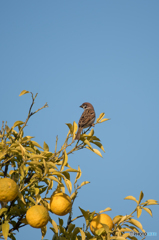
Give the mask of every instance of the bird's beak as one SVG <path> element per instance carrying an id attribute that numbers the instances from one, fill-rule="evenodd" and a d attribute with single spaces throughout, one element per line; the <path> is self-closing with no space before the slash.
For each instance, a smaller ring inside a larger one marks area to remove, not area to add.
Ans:
<path id="1" fill-rule="evenodd" d="M 82 108 L 83 108 L 82 104 L 81 106 L 78 106 Z"/>

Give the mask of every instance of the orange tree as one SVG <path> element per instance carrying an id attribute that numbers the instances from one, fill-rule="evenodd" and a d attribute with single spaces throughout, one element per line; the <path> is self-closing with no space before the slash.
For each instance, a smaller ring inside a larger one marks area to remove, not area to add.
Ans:
<path id="1" fill-rule="evenodd" d="M 16 231 L 28 224 L 33 227 L 37 228 L 41 228 L 42 240 L 47 232 L 47 222 L 50 221 L 52 225 L 51 229 L 53 232 L 53 239 L 59 239 L 63 240 L 68 239 L 74 240 L 75 239 L 117 239 L 123 240 L 126 239 L 137 239 L 133 233 L 145 233 L 141 223 L 132 217 L 135 211 L 137 214 L 137 218 L 139 218 L 143 209 L 152 216 L 151 209 L 147 206 L 158 204 L 157 201 L 152 199 L 142 202 L 143 196 L 142 190 L 138 200 L 132 196 L 127 196 L 125 199 L 136 201 L 136 208 L 129 215 L 121 216 L 123 215 L 114 216 L 113 221 L 108 215 L 103 213 L 112 210 L 108 207 L 98 213 L 87 210 L 81 209 L 81 215 L 72 219 L 72 206 L 76 198 L 79 189 L 90 182 L 86 181 L 82 182 L 80 186 L 76 183 L 81 176 L 81 168 L 73 169 L 68 162 L 68 155 L 85 148 L 92 151 L 102 157 L 101 150 L 104 150 L 99 138 L 94 135 L 94 131 L 92 128 L 88 134 L 88 129 L 82 134 L 79 141 L 75 142 L 74 140 L 77 129 L 77 123 L 67 124 L 69 130 L 64 143 L 60 150 L 57 149 L 57 144 L 58 138 L 56 138 L 55 151 L 50 153 L 49 147 L 44 141 L 43 148 L 29 136 L 24 136 L 24 130 L 31 116 L 49 105 L 46 104 L 41 108 L 34 112 L 32 110 L 37 94 L 35 96 L 29 91 L 23 90 L 19 96 L 21 96 L 27 93 L 31 93 L 32 101 L 26 121 L 16 121 L 11 128 L 7 126 L 7 123 L 2 122 L 2 127 L 0 133 L 0 202 L 1 206 L 0 213 L 0 238 L 5 239 L 9 238 L 15 240 L 16 238 Z M 66 226 L 64 226 L 63 219 L 59 218 L 58 224 L 52 218 L 51 211 L 57 215 L 62 216 L 68 213 L 68 220 Z M 85 224 L 83 228 L 76 226 L 76 218 L 83 217 Z M 95 124 L 99 124 L 109 119 L 104 118 L 105 113 L 101 113 Z M 77 175 L 73 184 L 70 180 L 70 175 L 73 171 Z M 65 194 L 65 189 L 68 190 L 70 196 Z M 52 187 L 55 181 L 57 187 Z M 68 147 L 72 147 L 71 150 L 68 151 Z M 72 192 L 72 186 L 74 186 L 74 190 Z"/>

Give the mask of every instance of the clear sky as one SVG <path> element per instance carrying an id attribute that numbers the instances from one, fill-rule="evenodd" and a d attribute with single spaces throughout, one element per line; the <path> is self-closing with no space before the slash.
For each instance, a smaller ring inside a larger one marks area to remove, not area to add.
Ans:
<path id="1" fill-rule="evenodd" d="M 80 151 L 69 157 L 69 164 L 76 169 L 79 165 L 82 170 L 82 176 L 78 184 L 86 180 L 92 182 L 80 190 L 73 209 L 74 217 L 80 214 L 78 206 L 84 209 L 97 212 L 111 206 L 112 211 L 107 213 L 112 217 L 120 214 L 124 215 L 132 212 L 136 206 L 134 202 L 122 199 L 130 194 L 138 199 L 141 189 L 145 195 L 143 200 L 152 199 L 159 200 L 158 182 L 159 156 L 159 27 L 159 0 L 110 0 L 46 1 L 37 0 L 31 1 L 0 1 L 0 70 L 1 92 L 1 111 L 0 120 L 8 121 L 9 127 L 17 120 L 25 121 L 31 102 L 30 95 L 18 96 L 23 89 L 39 94 L 34 109 L 34 111 L 48 102 L 49 108 L 43 110 L 31 118 L 25 131 L 26 135 L 35 136 L 35 141 L 42 145 L 44 141 L 50 146 L 50 150 L 54 151 L 56 134 L 59 138 L 58 149 L 63 145 L 68 129 L 65 123 L 77 122 L 83 110 L 78 107 L 85 101 L 91 102 L 95 109 L 97 118 L 101 112 L 105 112 L 107 118 L 111 118 L 111 120 L 95 126 L 95 135 L 100 138 L 105 150 L 102 158 L 88 150 Z M 146 232 L 155 232 L 159 235 L 158 225 L 159 217 L 159 206 L 152 206 L 153 218 L 144 211 L 139 219 Z M 40 239 L 41 232 L 28 226 L 17 233 L 17 240 Z M 49 229 L 45 238 L 51 239 L 52 233 Z M 83 226 L 81 218 L 76 225 Z M 52 213 L 51 218 L 58 220 Z"/>

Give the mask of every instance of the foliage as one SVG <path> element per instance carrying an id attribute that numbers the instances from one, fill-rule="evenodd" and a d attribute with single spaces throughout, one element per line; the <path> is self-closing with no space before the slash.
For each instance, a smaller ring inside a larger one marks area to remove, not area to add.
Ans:
<path id="1" fill-rule="evenodd" d="M 19 192 L 17 198 L 10 202 L 1 202 L 0 217 L 0 237 L 5 239 L 9 238 L 15 240 L 15 232 L 21 228 L 28 224 L 25 217 L 28 209 L 32 206 L 40 204 L 50 210 L 50 205 L 49 203 L 52 192 L 65 192 L 65 188 L 69 191 L 73 205 L 79 189 L 90 182 L 86 181 L 79 186 L 76 184 L 81 175 L 81 168 L 73 169 L 68 162 L 68 155 L 82 149 L 86 148 L 92 151 L 96 154 L 102 157 L 101 151 L 93 147 L 94 145 L 104 152 L 104 148 L 101 143 L 99 138 L 94 135 L 94 131 L 92 128 L 89 133 L 87 133 L 89 129 L 82 134 L 80 140 L 75 143 L 74 139 L 77 129 L 77 125 L 75 122 L 66 124 L 68 126 L 69 130 L 64 143 L 60 150 L 57 150 L 58 137 L 56 137 L 55 151 L 53 152 L 49 151 L 49 146 L 44 142 L 43 147 L 33 140 L 33 136 L 24 136 L 24 130 L 31 116 L 49 105 L 46 104 L 41 108 L 34 112 L 32 112 L 32 108 L 35 102 L 37 95 L 33 96 L 33 93 L 23 90 L 20 95 L 21 96 L 28 93 L 31 93 L 32 101 L 26 121 L 16 121 L 11 128 L 3 121 L 0 133 L 0 176 L 13 179 L 19 185 Z M 72 239 L 108 239 L 137 239 L 130 236 L 130 231 L 138 232 L 140 231 L 145 232 L 140 222 L 134 219 L 133 216 L 134 212 L 137 212 L 137 217 L 139 218 L 143 210 L 147 211 L 152 217 L 151 209 L 146 207 L 150 205 L 157 204 L 157 201 L 151 200 L 141 203 L 144 194 L 141 192 L 138 200 L 131 196 L 125 198 L 136 202 L 137 206 L 131 214 L 123 216 L 119 215 L 113 218 L 114 226 L 113 231 L 109 231 L 108 225 L 103 225 L 103 228 L 97 231 L 95 236 L 92 235 L 88 229 L 90 222 L 97 213 L 84 210 L 80 208 L 82 214 L 73 219 L 72 218 L 72 212 L 70 212 L 66 227 L 63 226 L 63 220 L 59 217 L 59 223 L 57 223 L 50 217 L 50 221 L 52 225 L 51 229 L 53 232 L 53 239 Z M 83 216 L 85 220 L 85 228 L 77 227 L 74 223 L 75 220 Z M 77 174 L 74 183 L 74 192 L 72 192 L 72 183 L 70 180 L 70 175 L 73 171 Z M 110 119 L 104 118 L 105 113 L 101 113 L 96 122 L 98 124 Z M 46 226 L 41 229 L 43 239 L 47 231 L 47 227 Z M 111 210 L 108 206 L 106 209 L 100 212 L 100 213 Z M 72 147 L 72 149 L 68 151 L 68 147 Z M 56 183 L 54 189 L 53 191 L 54 183 Z"/>

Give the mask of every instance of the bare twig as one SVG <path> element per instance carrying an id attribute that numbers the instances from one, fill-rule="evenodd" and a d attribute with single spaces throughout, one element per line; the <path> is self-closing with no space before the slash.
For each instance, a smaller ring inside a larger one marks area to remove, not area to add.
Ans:
<path id="1" fill-rule="evenodd" d="M 28 121 L 32 115 L 33 115 L 44 108 L 48 107 L 48 105 L 46 102 L 45 105 L 34 112 L 31 112 L 33 106 L 35 102 L 35 98 L 37 97 L 37 92 L 34 98 L 32 91 L 31 93 L 32 97 L 32 101 L 31 105 L 29 109 L 28 117 L 27 118 L 20 130 L 16 138 L 18 138 L 20 135 L 22 131 L 27 124 Z"/>

